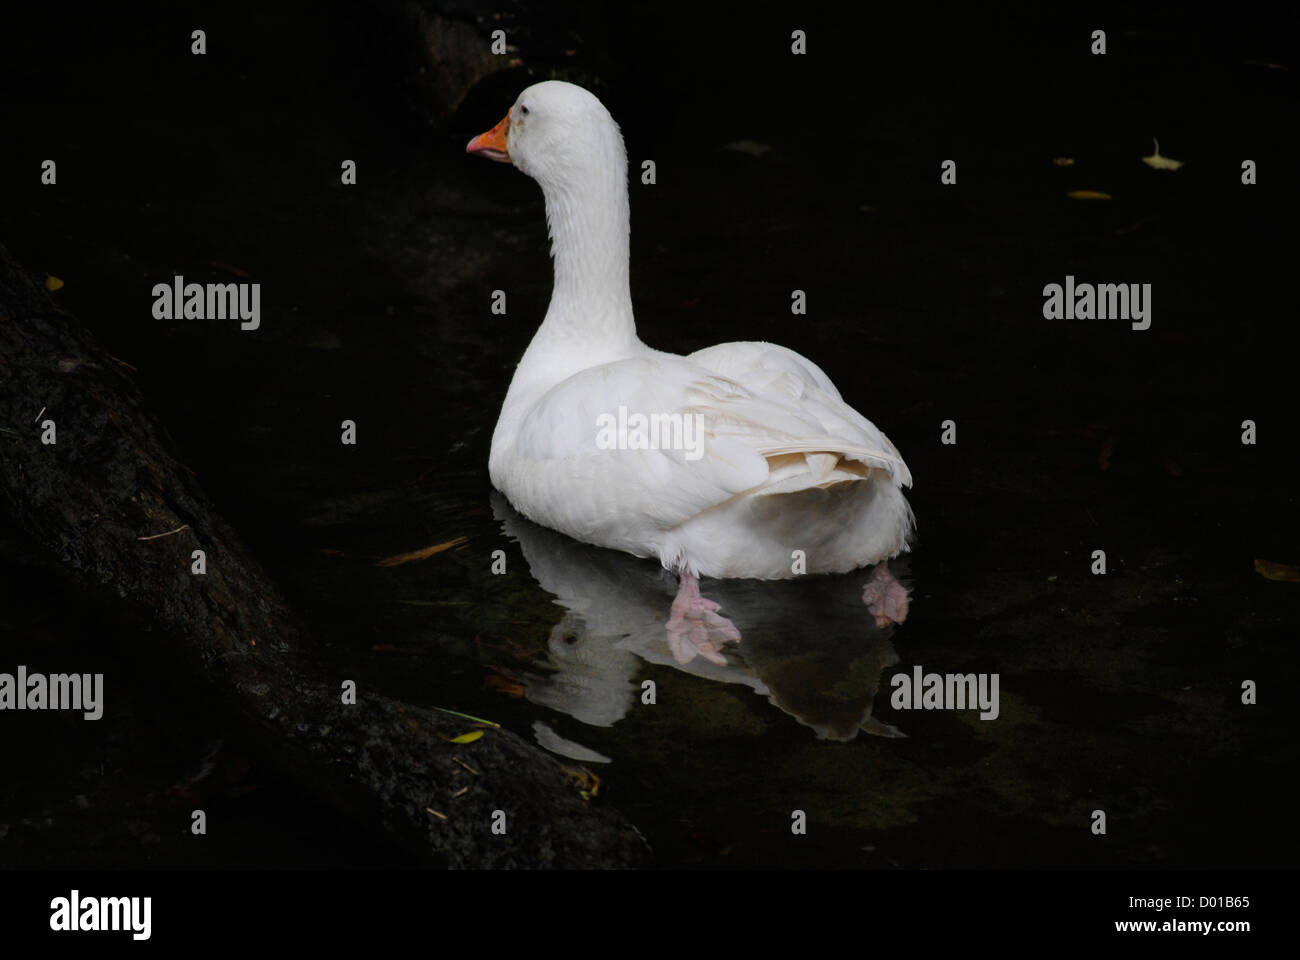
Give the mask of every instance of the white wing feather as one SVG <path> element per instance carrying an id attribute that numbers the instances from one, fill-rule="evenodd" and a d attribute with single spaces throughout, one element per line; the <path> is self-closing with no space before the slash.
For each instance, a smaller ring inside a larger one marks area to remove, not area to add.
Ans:
<path id="1" fill-rule="evenodd" d="M 771 344 L 742 342 L 718 345 L 685 357 L 656 352 L 583 370 L 558 384 L 533 403 L 519 427 L 507 483 L 526 513 L 531 506 L 595 542 L 612 541 L 604 521 L 618 519 L 618 539 L 632 545 L 654 530 L 667 530 L 741 495 L 764 496 L 861 479 L 873 468 L 885 470 L 896 485 L 910 485 L 910 475 L 896 449 L 872 423 L 845 404 L 823 371 L 791 351 Z M 602 451 L 595 444 L 601 415 L 617 415 L 620 405 L 631 413 L 701 415 L 704 429 L 705 456 L 692 460 L 680 449 Z M 555 503 L 554 492 L 565 489 L 589 490 L 582 502 Z M 628 497 L 636 489 L 653 496 Z"/>

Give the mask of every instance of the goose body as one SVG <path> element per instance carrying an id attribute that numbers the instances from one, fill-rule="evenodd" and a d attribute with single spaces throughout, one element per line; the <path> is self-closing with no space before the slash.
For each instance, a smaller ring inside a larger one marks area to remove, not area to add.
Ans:
<path id="1" fill-rule="evenodd" d="M 491 481 L 524 516 L 578 540 L 657 560 L 686 577 L 785 579 L 803 573 L 844 572 L 886 560 L 906 549 L 913 518 L 902 491 L 912 478 L 899 453 L 879 429 L 845 402 L 821 368 L 792 350 L 765 342 L 727 342 L 682 356 L 650 348 L 636 336 L 628 278 L 629 213 L 626 151 L 617 125 L 596 96 L 573 84 L 550 80 L 525 89 L 499 125 L 469 143 L 468 151 L 512 164 L 538 181 L 543 191 L 554 259 L 554 289 L 546 315 L 516 370 L 494 431 L 489 462 Z M 612 445 L 613 424 L 648 422 L 663 429 L 623 431 Z"/>

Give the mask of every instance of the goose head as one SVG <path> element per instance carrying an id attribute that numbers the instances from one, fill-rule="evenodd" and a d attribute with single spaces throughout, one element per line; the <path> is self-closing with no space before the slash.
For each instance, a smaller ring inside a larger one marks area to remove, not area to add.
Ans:
<path id="1" fill-rule="evenodd" d="M 467 152 L 501 162 L 507 162 L 534 179 L 546 190 L 584 189 L 593 183 L 616 178 L 623 184 L 626 178 L 626 155 L 618 126 L 602 103 L 586 89 L 564 81 L 545 81 L 525 88 L 505 117 L 491 130 L 472 139 L 467 146 Z"/>

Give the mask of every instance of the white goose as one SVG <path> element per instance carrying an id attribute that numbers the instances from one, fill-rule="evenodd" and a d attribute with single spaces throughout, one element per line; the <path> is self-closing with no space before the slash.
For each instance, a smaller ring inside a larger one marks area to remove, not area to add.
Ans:
<path id="1" fill-rule="evenodd" d="M 713 603 L 699 595 L 697 577 L 784 579 L 798 574 L 843 572 L 880 563 L 863 593 L 880 625 L 904 619 L 908 597 L 883 562 L 906 550 L 914 518 L 901 490 L 912 481 L 902 457 L 881 431 L 847 404 L 819 366 L 787 348 L 763 342 L 727 342 L 683 356 L 652 349 L 637 337 L 629 288 L 629 209 L 626 151 L 618 126 L 595 95 L 569 82 L 547 81 L 525 88 L 500 124 L 469 142 L 466 151 L 511 164 L 541 184 L 552 243 L 555 284 L 547 313 L 514 374 L 492 438 L 490 480 L 524 516 L 581 541 L 656 559 L 682 577 L 668 633 L 708 655 L 739 636 Z M 635 428 L 651 419 L 686 429 L 660 439 Z M 610 422 L 624 420 L 634 429 L 618 449 L 608 443 Z M 703 425 L 703 444 L 689 448 L 692 425 Z M 792 558 L 798 549 L 807 560 L 803 571 Z"/>

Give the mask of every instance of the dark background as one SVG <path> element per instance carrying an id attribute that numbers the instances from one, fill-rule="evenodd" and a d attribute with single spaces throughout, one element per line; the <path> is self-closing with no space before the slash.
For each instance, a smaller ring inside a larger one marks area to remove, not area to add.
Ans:
<path id="1" fill-rule="evenodd" d="M 130 364 L 189 465 L 322 634 L 321 660 L 412 698 L 432 695 L 410 676 L 447 656 L 433 688 L 527 726 L 478 686 L 459 644 L 485 636 L 537 642 L 530 618 L 554 617 L 546 594 L 494 599 L 478 562 L 495 537 L 485 460 L 496 410 L 551 289 L 540 192 L 522 175 L 463 156 L 464 142 L 497 122 L 525 85 L 555 75 L 593 88 L 623 127 L 632 168 L 654 158 L 659 183 L 633 186 L 632 290 L 643 340 L 682 353 L 725 339 L 773 339 L 812 357 L 902 450 L 916 478 L 915 615 L 894 638 L 904 661 L 999 670 L 1037 710 L 1040 724 L 992 747 L 933 717 L 912 716 L 906 767 L 879 781 L 908 812 L 890 827 L 858 822 L 793 854 L 728 815 L 723 798 L 764 791 L 763 763 L 815 745 L 800 735 L 745 748 L 754 782 L 711 782 L 700 772 L 675 785 L 690 828 L 655 813 L 657 768 L 631 766 L 613 800 L 651 837 L 661 864 L 862 866 L 843 852 L 845 837 L 892 851 L 867 866 L 1294 866 L 1285 779 L 1296 758 L 1287 696 L 1296 680 L 1296 585 L 1260 578 L 1253 560 L 1298 563 L 1295 450 L 1291 35 L 1267 14 L 1209 18 L 1168 10 L 1103 17 L 1045 6 L 1039 15 L 736 13 L 645 4 L 319 4 L 134 5 L 130 11 L 49 5 L 0 29 L 0 240 L 31 269 L 66 282 L 55 295 Z M 248 770 L 222 734 L 221 708 L 155 674 L 135 639 L 69 595 L 0 518 L 0 668 L 108 670 L 112 715 L 94 725 L 53 715 L 0 717 L 0 863 L 13 866 L 376 865 L 405 862 L 263 770 Z M 371 559 L 468 533 L 474 552 L 428 589 L 474 603 L 420 648 L 374 575 L 322 559 L 322 550 Z M 231 268 L 262 284 L 263 330 L 247 336 L 230 323 L 153 320 L 151 286 L 178 273 L 197 282 L 236 280 Z M 504 27 L 519 62 L 455 93 L 429 76 L 418 11 L 481 37 Z M 1136 333 L 1123 321 L 1044 321 L 1041 288 L 1069 274 L 1082 281 L 1153 284 L 1153 327 Z M 201 789 L 227 825 L 200 848 L 188 841 L 184 785 L 215 756 Z M 1128 811 L 1109 847 L 1090 842 L 1065 801 Z M 837 764 L 891 762 L 857 753 L 819 758 L 822 790 L 834 790 Z M 1187 166 L 1173 174 L 1143 166 L 1152 138 Z M 336 425 L 347 416 L 365 425 L 362 447 L 341 452 Z M 1260 705 L 1243 714 L 1236 695 L 1242 678 L 1260 681 Z M 1105 547 L 1113 573 L 1099 586 L 1083 557 Z M 486 312 L 490 290 L 510 289 L 509 322 Z M 790 322 L 789 290 L 807 289 L 811 316 Z M 760 158 L 718 148 L 743 138 L 772 147 Z M 808 30 L 809 55 L 789 55 L 792 28 Z M 58 161 L 58 187 L 39 185 L 41 160 Z M 958 421 L 958 446 L 938 444 L 941 420 Z M 357 160 L 358 186 L 339 186 L 342 159 Z M 1107 30 L 1108 55 L 1089 55 L 1092 29 Z M 1259 185 L 1241 186 L 1240 162 L 1257 161 Z M 938 185 L 944 159 L 958 162 L 958 185 Z M 207 56 L 189 54 L 193 28 L 207 30 Z M 1258 446 L 1238 442 L 1245 418 L 1259 423 Z M 1111 201 L 1069 200 L 1075 189 L 1105 190 Z"/>

